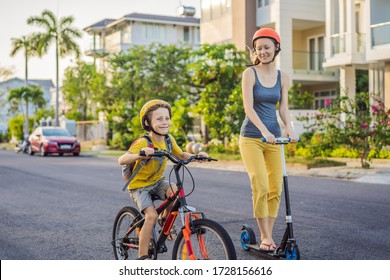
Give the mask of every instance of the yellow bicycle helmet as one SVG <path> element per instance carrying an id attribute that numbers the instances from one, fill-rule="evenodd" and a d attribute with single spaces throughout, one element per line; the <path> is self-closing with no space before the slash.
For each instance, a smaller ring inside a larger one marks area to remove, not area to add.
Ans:
<path id="1" fill-rule="evenodd" d="M 140 121 L 142 128 L 148 131 L 152 130 L 153 131 L 152 127 L 150 125 L 150 121 L 148 115 L 149 112 L 154 111 L 161 107 L 163 108 L 167 108 L 169 112 L 170 117 L 172 117 L 171 108 L 170 104 L 167 102 L 163 100 L 158 99 L 154 99 L 149 101 L 145 103 L 141 109 L 140 114 Z M 145 121 L 147 121 L 147 125 Z"/>

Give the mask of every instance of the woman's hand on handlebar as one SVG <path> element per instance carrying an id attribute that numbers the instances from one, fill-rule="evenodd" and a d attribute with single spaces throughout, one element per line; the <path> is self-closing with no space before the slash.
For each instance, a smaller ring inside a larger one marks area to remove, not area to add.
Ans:
<path id="1" fill-rule="evenodd" d="M 276 142 L 276 138 L 272 133 L 268 132 L 261 134 L 263 135 L 263 139 L 264 139 L 266 140 L 262 142 L 271 143 L 272 143 L 272 144 Z"/>
<path id="2" fill-rule="evenodd" d="M 287 129 L 287 134 L 290 139 L 291 144 L 292 143 L 300 141 L 299 140 L 299 138 L 293 129 Z"/>

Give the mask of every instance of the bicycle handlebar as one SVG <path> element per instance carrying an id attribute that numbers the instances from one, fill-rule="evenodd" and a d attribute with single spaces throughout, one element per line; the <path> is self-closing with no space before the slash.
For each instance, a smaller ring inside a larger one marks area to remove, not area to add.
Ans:
<path id="1" fill-rule="evenodd" d="M 276 144 L 286 144 L 291 142 L 291 138 L 283 137 L 279 137 L 277 138 L 276 139 L 275 145 Z M 266 138 L 262 137 L 262 142 L 266 142 Z M 298 142 L 301 142 L 301 138 L 298 138 Z"/>
<path id="2" fill-rule="evenodd" d="M 166 157 L 174 163 L 177 164 L 181 163 L 181 164 L 185 165 L 189 163 L 193 160 L 205 160 L 210 162 L 211 161 L 217 161 L 217 159 L 212 158 L 199 155 L 193 155 L 189 157 L 189 158 L 185 160 L 181 160 L 176 157 L 172 155 L 168 152 L 164 150 L 160 150 L 162 151 L 156 151 L 152 154 L 148 155 L 151 157 Z M 146 156 L 145 152 L 144 151 L 140 151 L 139 154 L 141 156 Z"/>

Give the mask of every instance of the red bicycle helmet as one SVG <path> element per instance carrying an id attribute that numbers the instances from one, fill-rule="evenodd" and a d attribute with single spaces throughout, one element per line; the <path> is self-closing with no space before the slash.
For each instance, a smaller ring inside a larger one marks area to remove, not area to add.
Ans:
<path id="1" fill-rule="evenodd" d="M 271 62 L 269 62 L 269 63 L 273 62 L 275 58 L 281 50 L 280 45 L 280 38 L 277 32 L 274 30 L 270 28 L 262 28 L 258 30 L 257 30 L 254 35 L 252 41 L 253 48 L 255 51 L 255 41 L 260 38 L 268 38 L 274 41 L 275 47 L 275 53 L 273 58 Z M 255 65 L 259 64 L 261 62 L 257 59 L 259 58 L 256 58 Z"/>
<path id="2" fill-rule="evenodd" d="M 254 35 L 252 40 L 252 44 L 254 48 L 255 46 L 254 44 L 257 39 L 262 38 L 269 38 L 275 40 L 278 45 L 280 46 L 280 38 L 276 31 L 270 28 L 262 28 L 258 30 L 257 30 Z"/>

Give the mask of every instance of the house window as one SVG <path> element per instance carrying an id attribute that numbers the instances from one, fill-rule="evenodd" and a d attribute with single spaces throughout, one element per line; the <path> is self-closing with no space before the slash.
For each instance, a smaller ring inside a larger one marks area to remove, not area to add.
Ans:
<path id="1" fill-rule="evenodd" d="M 268 6 L 270 2 L 270 0 L 258 0 L 257 3 L 257 7 L 260 8 L 264 6 Z"/>
<path id="2" fill-rule="evenodd" d="M 324 61 L 324 37 L 322 36 L 317 36 L 319 37 L 310 38 L 308 43 L 309 53 L 309 60 L 308 64 L 309 69 L 315 71 L 319 71 L 323 70 L 322 64 Z"/>
<path id="3" fill-rule="evenodd" d="M 314 109 L 319 110 L 317 109 L 325 108 L 329 108 L 329 105 L 330 107 L 332 101 L 337 98 L 337 95 L 336 90 L 325 90 L 321 91 L 318 91 L 314 92 L 315 99 L 314 100 Z"/>
<path id="4" fill-rule="evenodd" d="M 163 41 L 165 37 L 165 30 L 164 25 L 152 23 L 144 23 L 142 26 L 144 38 L 149 41 Z"/>
<path id="5" fill-rule="evenodd" d="M 189 42 L 190 38 L 190 30 L 188 26 L 184 26 L 184 40 L 185 42 Z"/>

